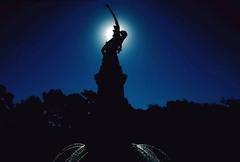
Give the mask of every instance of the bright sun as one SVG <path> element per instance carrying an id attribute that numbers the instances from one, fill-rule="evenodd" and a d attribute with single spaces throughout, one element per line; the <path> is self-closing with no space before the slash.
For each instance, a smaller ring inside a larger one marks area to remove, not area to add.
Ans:
<path id="1" fill-rule="evenodd" d="M 113 36 L 113 30 L 114 30 L 113 26 L 110 26 L 106 28 L 105 34 L 105 38 L 106 40 L 110 40 Z M 123 26 L 120 30 L 125 30 Z"/>
<path id="2" fill-rule="evenodd" d="M 113 30 L 114 30 L 113 26 L 108 26 L 110 27 L 106 28 L 105 34 L 105 38 L 106 40 L 110 40 L 112 38 L 113 34 Z"/>
<path id="3" fill-rule="evenodd" d="M 99 29 L 101 30 L 98 30 L 99 34 L 99 37 L 101 41 L 100 46 L 101 46 L 111 39 L 113 36 L 113 32 L 114 28 L 113 25 L 115 25 L 113 21 L 106 21 L 102 23 L 100 28 Z M 120 23 L 120 30 L 124 30 L 127 31 L 128 35 L 128 36 L 124 42 L 125 46 L 128 45 L 129 47 L 131 36 L 132 36 L 132 32 L 130 30 L 130 25 L 125 22 L 121 20 Z"/>
<path id="4" fill-rule="evenodd" d="M 104 25 L 103 23 L 100 31 L 101 35 L 101 37 L 104 41 L 105 42 L 110 40 L 113 36 L 113 32 L 114 28 L 113 29 L 114 22 L 110 21 L 107 22 L 104 23 Z M 128 28 L 127 28 L 125 23 L 121 23 L 120 26 L 120 30 L 127 30 L 125 31 L 129 32 Z"/>

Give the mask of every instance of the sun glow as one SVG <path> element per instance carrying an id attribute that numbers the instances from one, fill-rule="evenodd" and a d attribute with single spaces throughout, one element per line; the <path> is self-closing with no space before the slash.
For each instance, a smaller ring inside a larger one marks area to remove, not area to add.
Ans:
<path id="1" fill-rule="evenodd" d="M 104 43 L 110 40 L 113 36 L 113 32 L 114 28 L 113 27 L 114 23 L 113 21 L 109 21 L 104 23 L 101 25 L 101 30 L 99 31 L 102 42 L 104 42 Z M 121 21 L 120 24 L 120 30 L 124 30 L 127 31 L 128 35 L 128 36 L 125 41 L 127 41 L 129 39 L 130 31 L 130 30 L 126 23 L 125 23 Z"/>
<path id="2" fill-rule="evenodd" d="M 113 26 L 112 28 L 111 26 L 107 28 L 105 32 L 105 38 L 106 40 L 110 40 L 112 38 L 113 34 Z"/>
<path id="3" fill-rule="evenodd" d="M 113 38 L 113 33 L 115 22 L 111 19 L 104 20 L 106 21 L 102 21 L 99 23 L 99 27 L 97 31 L 96 29 L 98 41 L 96 41 L 97 43 L 98 49 L 101 49 L 104 45 L 107 42 Z M 126 54 L 128 53 L 136 47 L 134 45 L 135 39 L 132 39 L 136 37 L 135 33 L 137 33 L 133 30 L 130 22 L 119 18 L 120 31 L 121 30 L 125 30 L 128 34 L 122 45 L 122 49 L 121 53 L 124 53 L 124 55 L 121 55 L 122 60 L 124 57 L 125 59 Z"/>

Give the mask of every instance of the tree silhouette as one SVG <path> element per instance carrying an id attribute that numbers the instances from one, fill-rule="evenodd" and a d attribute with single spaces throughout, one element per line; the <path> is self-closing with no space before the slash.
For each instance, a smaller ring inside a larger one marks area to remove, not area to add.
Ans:
<path id="1" fill-rule="evenodd" d="M 0 111 L 2 108 L 2 111 L 9 110 L 13 108 L 13 103 L 14 95 L 11 93 L 7 92 L 7 91 L 6 87 L 0 84 Z"/>
<path id="2" fill-rule="evenodd" d="M 62 148 L 72 143 L 81 141 L 87 143 L 92 143 L 88 140 L 97 137 L 96 144 L 100 147 L 94 147 L 98 150 L 105 149 L 100 153 L 108 151 L 112 153 L 110 160 L 117 156 L 123 156 L 119 161 L 124 159 L 123 153 L 128 154 L 127 151 L 115 149 L 117 153 L 110 150 L 120 143 L 124 144 L 124 140 L 139 143 L 147 143 L 158 146 L 168 154 L 172 161 L 221 161 L 225 160 L 232 161 L 239 159 L 237 151 L 234 147 L 237 147 L 240 141 L 239 138 L 238 124 L 240 123 L 239 99 L 222 99 L 222 103 L 218 104 L 197 103 L 184 100 L 168 101 L 166 106 L 150 105 L 146 110 L 142 109 L 131 108 L 132 111 L 128 111 L 111 115 L 111 123 L 106 120 L 107 116 L 100 118 L 90 112 L 95 109 L 96 99 L 96 93 L 90 90 L 84 90 L 83 92 L 66 95 L 60 90 L 51 90 L 44 92 L 42 98 L 31 96 L 17 104 L 13 104 L 13 94 L 7 91 L 5 87 L 1 85 L 1 109 L 0 113 L 1 127 L 1 161 L 37 161 L 52 161 L 57 152 Z M 109 145 L 106 149 L 99 144 L 104 144 Z M 130 157 L 135 155 L 134 151 L 129 154 Z M 107 139 L 109 133 L 113 139 Z M 107 144 L 105 139 L 114 145 Z M 88 160 L 96 160 L 95 158 Z M 13 149 L 14 147 L 19 149 Z"/>

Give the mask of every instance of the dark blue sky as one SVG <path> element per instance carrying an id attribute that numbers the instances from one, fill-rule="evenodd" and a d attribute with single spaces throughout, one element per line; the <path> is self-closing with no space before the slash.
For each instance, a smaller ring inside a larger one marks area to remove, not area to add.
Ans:
<path id="1" fill-rule="evenodd" d="M 235 97 L 240 98 L 240 21 L 239 4 L 234 1 L 219 1 L 215 0 L 205 1 L 174 0 L 146 1 L 107 1 L 112 7 L 121 23 L 127 27 L 129 36 L 123 46 L 123 51 L 119 56 L 123 70 L 129 76 L 125 86 L 125 94 L 131 104 L 136 107 L 145 107 L 149 104 L 157 103 L 163 106 L 168 100 L 186 99 L 198 102 L 219 102 L 221 97 Z M 16 102 L 31 95 L 41 96 L 42 92 L 55 88 L 61 89 L 66 93 L 80 92 L 84 89 L 97 90 L 93 75 L 98 71 L 101 61 L 101 47 L 105 44 L 101 33 L 102 29 L 109 21 L 113 23 L 111 15 L 105 7 L 106 1 L 94 1 L 50 2 L 26 3 L 6 3 L 0 4 L 1 23 L 0 28 L 0 83 L 6 85 L 9 90 L 15 94 Z"/>

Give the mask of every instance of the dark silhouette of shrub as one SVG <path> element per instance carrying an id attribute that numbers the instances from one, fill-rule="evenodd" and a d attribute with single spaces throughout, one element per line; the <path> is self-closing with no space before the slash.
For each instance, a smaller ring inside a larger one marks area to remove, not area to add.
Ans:
<path id="1" fill-rule="evenodd" d="M 120 148 L 124 148 L 127 142 L 146 143 L 161 147 L 171 157 L 172 161 L 223 161 L 221 160 L 233 161 L 239 159 L 237 151 L 234 147 L 239 145 L 239 133 L 238 129 L 240 121 L 239 117 L 240 113 L 239 99 L 230 98 L 222 100 L 221 104 L 196 103 L 185 100 L 168 101 L 165 107 L 155 104 L 150 105 L 146 110 L 136 109 L 130 107 L 131 111 L 117 111 L 116 113 L 108 114 L 103 113 L 100 117 L 91 112 L 95 109 L 97 94 L 93 91 L 85 90 L 81 93 L 77 93 L 66 95 L 60 90 L 52 90 L 43 93 L 42 98 L 31 96 L 17 104 L 13 104 L 13 96 L 2 84 L 0 87 L 0 103 L 1 107 L 0 111 L 1 131 L 1 161 L 16 161 L 16 159 L 20 161 L 52 161 L 55 155 L 64 147 L 72 143 L 77 142 L 85 143 L 92 151 L 91 145 L 99 147 L 94 147 L 99 153 L 103 153 L 101 145 L 106 145 L 110 152 L 113 143 L 120 147 L 115 151 L 121 151 Z M 17 149 L 12 149 L 15 145 Z"/>

